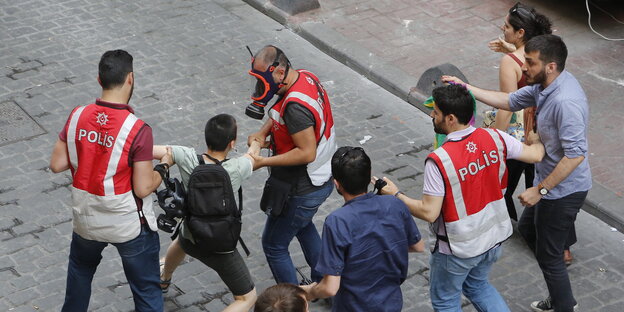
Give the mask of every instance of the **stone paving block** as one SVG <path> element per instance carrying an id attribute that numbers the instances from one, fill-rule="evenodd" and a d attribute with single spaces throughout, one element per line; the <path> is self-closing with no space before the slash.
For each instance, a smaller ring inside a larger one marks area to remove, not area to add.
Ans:
<path id="1" fill-rule="evenodd" d="M 202 307 L 208 311 L 221 311 L 226 308 L 226 305 L 222 302 L 219 300 L 213 300 L 206 304 Z M 189 309 L 189 311 L 192 311 L 192 309 Z"/>
<path id="2" fill-rule="evenodd" d="M 202 147 L 201 130 L 207 117 L 221 111 L 232 113 L 239 119 L 239 135 L 243 137 L 260 126 L 259 122 L 248 120 L 241 113 L 248 101 L 250 85 L 246 79 L 249 60 L 243 45 L 253 43 L 255 47 L 274 42 L 286 48 L 294 64 L 311 69 L 320 75 L 335 105 L 340 143 L 355 145 L 358 139 L 350 134 L 368 131 L 380 142 L 387 138 L 389 146 L 365 144 L 380 162 L 379 168 L 391 168 L 393 163 L 409 165 L 396 171 L 398 178 L 421 169 L 427 148 L 412 155 L 395 156 L 410 151 L 412 147 L 431 143 L 430 119 L 393 97 L 364 78 L 323 55 L 303 40 L 241 2 L 224 0 L 217 2 L 192 0 L 183 3 L 190 8 L 179 8 L 180 2 L 160 1 L 150 7 L 142 2 L 120 5 L 95 1 L 43 2 L 46 6 L 33 15 L 16 6 L 14 15 L 30 19 L 32 25 L 4 24 L 8 27 L 33 27 L 37 32 L 15 39 L 2 41 L 12 49 L 1 54 L 25 56 L 42 61 L 46 65 L 23 81 L 0 83 L 7 93 L 29 105 L 27 110 L 50 133 L 18 150 L 0 146 L 0 162 L 10 158 L 20 169 L 2 168 L 0 174 L 6 172 L 18 177 L 6 181 L 14 189 L 0 194 L 0 203 L 13 202 L 2 206 L 9 216 L 23 220 L 34 220 L 34 224 L 51 227 L 40 233 L 38 241 L 31 234 L 1 242 L 0 252 L 37 248 L 45 254 L 21 269 L 43 283 L 50 281 L 39 290 L 43 299 L 55 295 L 43 293 L 56 282 L 59 286 L 55 293 L 62 297 L 71 229 L 68 190 L 63 186 L 44 195 L 30 194 L 46 190 L 38 184 L 52 185 L 68 181 L 67 174 L 55 175 L 31 167 L 42 167 L 47 160 L 51 147 L 71 108 L 91 102 L 100 93 L 95 80 L 99 55 L 106 49 L 117 47 L 130 49 L 134 56 L 137 84 L 132 102 L 140 118 L 144 116 L 153 127 L 155 139 Z M 182 295 L 174 288 L 167 306 L 179 310 L 221 310 L 230 298 L 224 285 L 211 270 L 197 262 L 184 264 L 175 274 L 174 287 L 195 280 L 201 290 Z M 265 217 L 258 211 L 257 202 L 267 174 L 263 171 L 252 178 L 246 187 L 243 236 L 254 252 L 252 257 L 246 259 L 259 291 L 274 283 L 259 243 Z M 99 311 L 132 311 L 133 305 L 116 250 L 108 247 L 94 280 L 92 308 Z M 430 311 L 425 283 L 428 272 L 410 278 L 404 285 L 406 310 Z M 342 203 L 335 193 L 314 220 L 319 229 L 325 216 Z M 420 194 L 422 181 L 418 177 L 400 181 L 401 188 L 408 187 L 413 194 Z M 420 254 L 410 261 L 411 266 L 426 267 L 428 254 Z M 3 303 L 11 308 L 31 310 L 36 298 L 19 307 L 0 298 L 0 311 Z M 606 249 L 594 242 L 580 243 L 579 251 L 592 247 L 600 252 Z M 504 296 L 511 298 L 523 290 L 506 285 Z M 534 265 L 519 269 L 540 281 L 540 273 L 534 271 Z M 13 286 L 4 283 L 0 295 L 13 296 Z M 519 259 L 530 259 L 525 248 L 512 253 Z M 297 263 L 303 263 L 297 243 L 292 245 Z M 385 119 L 365 119 L 387 110 L 394 113 L 383 113 Z M 396 20 L 386 21 L 386 27 L 399 37 L 402 33 L 389 27 Z M 522 285 L 528 295 L 536 296 L 528 291 L 545 288 Z M 461 14 L 450 13 L 447 18 L 465 21 Z M 416 142 L 406 149 L 405 138 L 413 138 Z M 599 276 L 604 284 L 614 284 L 615 274 L 612 280 Z M 225 291 L 224 300 L 208 299 Z M 505 269 L 522 262 L 505 261 Z M 133 29 L 113 35 L 112 29 Z M 572 274 L 587 274 L 588 270 L 572 270 Z M 0 218 L 1 223 L 11 225 L 12 219 Z M 426 224 L 419 222 L 420 231 L 426 232 Z M 0 102 L 9 97 L 0 90 Z M 586 267 L 581 253 L 578 266 Z M 46 32 L 53 33 L 54 40 L 48 41 Z M 389 115 L 401 117 L 405 123 L 398 122 Z M 164 238 L 161 255 L 169 243 Z M 600 261 L 613 266 L 610 261 L 598 257 Z M 36 274 L 43 267 L 47 268 L 44 274 Z M 59 301 L 50 309 L 59 310 Z M 244 150 L 244 142 L 239 142 L 239 150 Z M 13 58 L 6 66 L 17 64 Z M 327 307 L 319 306 L 319 311 L 327 311 Z M 63 79 L 73 76 L 70 84 Z M 594 285 L 602 285 L 596 280 L 590 280 Z M 246 25 L 255 25 L 252 32 Z M 399 20 L 396 27 L 404 27 Z"/>
<path id="3" fill-rule="evenodd" d="M 8 298 L 11 303 L 15 306 L 19 306 L 24 305 L 33 300 L 39 297 L 41 295 L 34 289 L 26 289 L 24 290 L 17 290 L 11 293 L 11 294 Z"/>
<path id="4" fill-rule="evenodd" d="M 133 298 L 127 298 L 127 299 L 119 301 L 118 300 L 115 304 L 114 302 L 112 309 L 109 304 L 109 306 L 104 306 L 103 308 L 104 310 L 109 309 L 115 311 L 120 311 L 127 312 L 134 311 L 134 303 L 132 299 Z"/>

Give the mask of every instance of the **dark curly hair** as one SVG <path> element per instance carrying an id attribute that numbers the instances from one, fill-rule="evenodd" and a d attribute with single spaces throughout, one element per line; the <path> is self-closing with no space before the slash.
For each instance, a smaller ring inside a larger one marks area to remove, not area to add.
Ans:
<path id="1" fill-rule="evenodd" d="M 515 31 L 522 29 L 525 31 L 522 39 L 525 44 L 527 42 L 532 38 L 536 36 L 552 33 L 552 24 L 548 17 L 539 13 L 533 8 L 518 2 L 509 11 L 509 23 Z"/>

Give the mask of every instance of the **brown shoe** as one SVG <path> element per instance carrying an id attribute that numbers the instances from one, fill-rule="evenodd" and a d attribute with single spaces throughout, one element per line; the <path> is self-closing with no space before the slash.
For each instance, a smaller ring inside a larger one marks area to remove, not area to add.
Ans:
<path id="1" fill-rule="evenodd" d="M 564 254 L 563 256 L 565 265 L 567 266 L 571 265 L 572 262 L 574 258 L 573 257 L 570 251 L 571 250 L 564 250 Z"/>

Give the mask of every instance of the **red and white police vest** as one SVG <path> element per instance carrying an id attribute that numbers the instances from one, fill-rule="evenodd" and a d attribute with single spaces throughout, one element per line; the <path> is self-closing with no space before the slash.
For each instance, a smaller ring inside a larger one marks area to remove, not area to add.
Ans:
<path id="1" fill-rule="evenodd" d="M 92 104 L 84 107 L 78 107 L 71 113 L 67 131 L 67 145 L 72 176 L 73 222 L 74 231 L 82 237 L 92 240 L 115 243 L 122 243 L 137 237 L 141 230 L 140 214 L 144 215 L 151 229 L 156 230 L 156 223 L 152 206 L 151 195 L 142 200 L 142 208 L 139 212 L 132 190 L 132 168 L 129 163 L 129 154 L 133 141 L 145 123 L 126 109 L 118 109 Z"/>
<path id="2" fill-rule="evenodd" d="M 308 109 L 313 115 L 315 119 L 315 128 L 314 130 L 317 142 L 316 156 L 315 160 L 307 165 L 307 172 L 313 185 L 319 186 L 328 181 L 331 176 L 331 159 L 336 149 L 335 134 L 332 112 L 328 96 L 316 76 L 310 72 L 303 70 L 298 70 L 300 75 L 297 81 L 289 88 L 280 101 L 273 105 L 269 111 L 269 117 L 272 119 L 273 125 L 271 132 L 274 142 L 276 154 L 283 154 L 295 148 L 295 145 L 283 119 L 286 103 L 293 102 L 299 103 Z"/>
<path id="3" fill-rule="evenodd" d="M 506 153 L 506 146 L 501 135 L 492 129 L 479 128 L 459 141 L 447 141 L 442 146 L 431 153 L 428 158 L 433 160 L 442 174 L 445 186 L 445 195 L 443 201 L 441 215 L 432 225 L 432 230 L 437 234 L 439 222 L 443 222 L 446 232 L 446 236 L 438 235 L 438 239 L 447 240 L 453 255 L 462 258 L 467 258 L 480 255 L 501 243 L 511 236 L 512 229 L 503 194 L 507 186 Z"/>

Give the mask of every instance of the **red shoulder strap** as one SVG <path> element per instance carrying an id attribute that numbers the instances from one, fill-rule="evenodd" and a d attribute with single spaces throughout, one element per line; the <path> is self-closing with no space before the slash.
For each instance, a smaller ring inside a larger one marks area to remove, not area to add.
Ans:
<path id="1" fill-rule="evenodd" d="M 520 67 L 522 67 L 523 66 L 523 62 L 516 56 L 512 53 L 508 53 L 507 55 L 509 56 L 517 62 Z"/>

